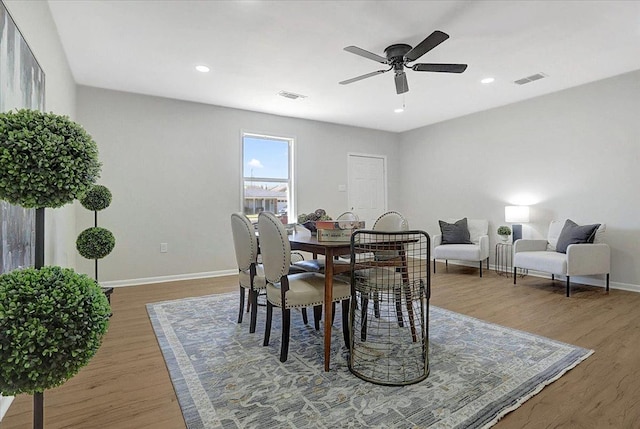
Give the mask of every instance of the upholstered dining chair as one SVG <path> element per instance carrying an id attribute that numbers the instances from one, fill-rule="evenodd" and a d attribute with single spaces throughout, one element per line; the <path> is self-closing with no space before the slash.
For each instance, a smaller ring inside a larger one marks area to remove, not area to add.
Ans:
<path id="1" fill-rule="evenodd" d="M 373 226 L 374 231 L 394 232 L 407 231 L 409 228 L 408 222 L 403 215 L 396 211 L 388 211 L 378 217 Z M 359 258 L 365 260 L 372 257 L 378 261 L 388 260 L 390 261 L 399 258 L 399 251 L 390 251 L 382 250 L 374 253 L 373 255 L 369 254 L 363 254 L 359 255 Z M 374 311 L 375 317 L 379 317 L 380 314 L 378 296 L 377 294 L 373 294 L 374 302 Z"/>
<path id="2" fill-rule="evenodd" d="M 403 215 L 396 211 L 388 211 L 378 217 L 373 226 L 373 231 L 386 231 L 390 232 L 397 231 L 404 231 L 408 230 L 408 222 Z"/>
<path id="3" fill-rule="evenodd" d="M 290 312 L 292 308 L 301 308 L 312 306 L 314 310 L 323 305 L 324 301 L 324 287 L 325 281 L 323 275 L 309 272 L 289 275 L 290 255 L 290 246 L 286 231 L 282 223 L 272 212 L 263 212 L 259 214 L 258 226 L 263 264 L 266 283 L 267 315 L 263 346 L 269 345 L 273 307 L 280 307 L 282 311 L 282 333 L 280 361 L 285 362 L 288 356 L 290 329 Z M 343 334 L 345 343 L 348 347 L 348 319 L 350 296 L 350 285 L 337 279 L 333 283 L 333 302 L 342 301 L 342 312 Z"/>
<path id="4" fill-rule="evenodd" d="M 324 273 L 325 267 L 325 261 L 322 259 L 311 259 L 309 260 L 297 261 L 292 264 L 292 266 L 311 272 Z M 358 221 L 359 219 L 358 215 L 350 211 L 348 211 L 339 215 L 335 220 L 338 221 Z M 334 260 L 334 264 L 348 264 L 350 260 L 350 255 L 341 255 Z M 301 234 L 306 234 L 311 235 L 311 232 L 303 226 L 296 225 L 296 233 Z"/>
<path id="5" fill-rule="evenodd" d="M 248 306 L 247 311 L 251 311 L 250 320 L 250 333 L 254 333 L 256 328 L 257 316 L 257 301 L 260 291 L 266 290 L 266 284 L 263 266 L 257 262 L 259 251 L 258 239 L 255 233 L 255 228 L 247 216 L 242 213 L 232 213 L 231 218 L 232 233 L 239 277 L 240 299 L 238 322 L 242 324 L 245 298 L 245 290 L 248 290 Z M 306 308 L 302 308 L 302 313 L 304 324 L 308 323 Z M 290 269 L 292 273 L 303 271 L 291 265 Z M 316 330 L 319 329 L 319 322 L 316 322 Z M 302 255 L 298 254 L 294 258 L 299 259 Z"/>
<path id="6" fill-rule="evenodd" d="M 240 292 L 240 302 L 238 319 L 238 323 L 242 323 L 243 318 L 245 295 L 245 290 L 248 290 L 249 300 L 251 312 L 250 333 L 254 333 L 257 319 L 257 299 L 259 291 L 266 288 L 266 283 L 262 266 L 256 263 L 259 251 L 258 242 L 253 225 L 246 215 L 239 213 L 232 213 L 231 218 L 232 233 L 238 269 Z"/>

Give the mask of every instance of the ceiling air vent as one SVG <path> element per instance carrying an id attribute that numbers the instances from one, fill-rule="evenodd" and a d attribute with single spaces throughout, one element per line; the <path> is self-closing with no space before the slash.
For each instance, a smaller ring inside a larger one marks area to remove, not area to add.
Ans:
<path id="1" fill-rule="evenodd" d="M 536 74 L 514 81 L 515 84 L 522 85 L 541 79 L 547 76 L 546 74 L 542 73 L 536 73 Z"/>
<path id="2" fill-rule="evenodd" d="M 286 98 L 294 100 L 298 99 L 302 99 L 307 98 L 306 96 L 290 92 L 285 91 L 281 91 L 277 94 L 279 95 Z"/>

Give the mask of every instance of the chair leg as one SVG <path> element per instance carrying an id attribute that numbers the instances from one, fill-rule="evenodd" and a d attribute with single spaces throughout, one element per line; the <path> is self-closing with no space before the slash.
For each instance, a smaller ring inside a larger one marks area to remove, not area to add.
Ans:
<path id="1" fill-rule="evenodd" d="M 289 342 L 290 328 L 290 309 L 286 309 L 282 308 L 282 330 L 281 347 L 280 362 L 286 362 L 288 355 Z"/>
<path id="2" fill-rule="evenodd" d="M 368 319 L 368 297 L 366 293 L 362 293 L 361 296 L 361 341 L 366 341 L 366 335 Z"/>
<path id="3" fill-rule="evenodd" d="M 448 259 L 445 260 L 445 266 L 447 272 L 448 270 Z"/>
<path id="4" fill-rule="evenodd" d="M 433 272 L 435 275 L 436 271 L 436 260 L 434 257 L 433 262 Z"/>
<path id="5" fill-rule="evenodd" d="M 555 279 L 555 275 L 553 274 L 551 274 L 551 280 L 554 281 Z"/>
<path id="6" fill-rule="evenodd" d="M 395 297 L 396 317 L 398 322 L 398 326 L 400 327 L 404 327 L 403 315 L 402 310 L 402 304 L 401 291 L 396 289 L 396 293 L 394 293 Z"/>
<path id="7" fill-rule="evenodd" d="M 343 299 L 342 302 L 342 323 L 343 337 L 345 344 L 345 346 L 348 350 L 350 347 L 350 340 L 349 321 L 350 299 Z"/>
<path id="8" fill-rule="evenodd" d="M 266 318 L 265 327 L 265 332 L 264 337 L 263 346 L 267 346 L 269 343 L 271 328 L 272 317 L 273 311 L 273 305 L 267 300 Z"/>
<path id="9" fill-rule="evenodd" d="M 514 266 L 513 269 L 513 284 L 516 285 L 517 271 L 517 267 Z"/>
<path id="10" fill-rule="evenodd" d="M 609 292 L 610 279 L 610 275 L 608 272 L 606 275 L 606 291 Z"/>
<path id="11" fill-rule="evenodd" d="M 308 320 L 307 311 L 306 307 L 303 307 L 301 310 L 304 324 L 306 325 L 308 324 Z"/>
<path id="12" fill-rule="evenodd" d="M 336 310 L 335 312 L 336 307 L 335 302 L 332 302 L 332 318 L 331 325 L 333 326 L 335 319 L 335 318 Z"/>
<path id="13" fill-rule="evenodd" d="M 374 317 L 376 318 L 380 318 L 380 309 L 379 296 L 377 292 L 374 292 L 373 295 L 373 299 Z"/>
<path id="14" fill-rule="evenodd" d="M 567 275 L 566 278 L 566 297 L 569 297 L 570 295 L 570 276 Z"/>
<path id="15" fill-rule="evenodd" d="M 482 267 L 483 263 L 482 262 L 484 261 L 480 261 L 479 263 L 480 273 L 480 278 L 482 278 Z"/>
<path id="16" fill-rule="evenodd" d="M 322 305 L 318 305 L 313 307 L 314 315 L 314 327 L 317 332 L 320 328 L 320 322 L 322 314 Z"/>
<path id="17" fill-rule="evenodd" d="M 238 323 L 242 323 L 243 317 L 244 308 L 245 296 L 245 290 L 246 289 L 241 286 L 240 287 L 240 307 L 237 324 Z"/>
<path id="18" fill-rule="evenodd" d="M 487 263 L 486 269 L 489 270 L 489 257 L 488 256 L 486 261 Z"/>
<path id="19" fill-rule="evenodd" d="M 257 301 L 258 295 L 258 291 L 253 290 L 249 290 L 249 301 L 251 308 L 250 331 L 250 333 L 254 333 L 256 329 L 257 315 L 258 308 Z"/>
<path id="20" fill-rule="evenodd" d="M 413 301 L 412 294 L 410 286 L 407 285 L 405 288 L 405 292 L 406 306 L 407 308 L 413 342 L 417 342 L 417 333 L 415 325 L 415 320 L 413 306 Z"/>

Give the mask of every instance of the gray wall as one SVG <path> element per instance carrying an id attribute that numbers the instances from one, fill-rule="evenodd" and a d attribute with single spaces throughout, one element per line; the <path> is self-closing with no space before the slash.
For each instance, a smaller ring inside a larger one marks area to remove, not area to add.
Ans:
<path id="1" fill-rule="evenodd" d="M 338 185 L 347 183 L 347 152 L 387 155 L 389 189 L 398 189 L 398 134 L 390 133 L 161 98 L 80 86 L 78 90 L 78 119 L 98 143 L 103 167 L 101 183 L 110 188 L 113 194 L 112 205 L 99 213 L 99 225 L 111 230 L 118 240 L 114 251 L 100 262 L 100 280 L 105 281 L 122 281 L 204 273 L 233 272 L 237 270 L 229 226 L 231 213 L 241 209 L 241 131 L 247 131 L 296 138 L 297 208 L 299 213 L 322 207 L 335 216 L 347 209 L 347 192 L 338 192 Z M 78 233 L 93 224 L 92 214 L 79 206 L 76 214 Z M 77 261 L 80 271 L 92 273 L 93 262 L 79 257 Z M 396 208 L 399 202 L 390 191 L 389 208 Z M 168 253 L 160 253 L 161 242 L 168 243 Z"/>
<path id="2" fill-rule="evenodd" d="M 640 287 L 640 199 L 637 195 L 640 182 L 640 71 L 637 71 L 552 94 L 406 132 L 401 135 L 401 171 L 399 199 L 412 227 L 423 228 L 433 234 L 439 232 L 437 219 L 456 217 L 485 218 L 489 220 L 492 247 L 497 239 L 495 229 L 504 223 L 504 205 L 531 204 L 531 222 L 524 225 L 523 236 L 534 238 L 545 237 L 550 220 L 570 218 L 579 223 L 607 223 L 607 241 L 612 250 L 612 267 L 611 280 L 619 287 Z"/>
<path id="3" fill-rule="evenodd" d="M 102 182 L 114 192 L 113 206 L 100 213 L 99 223 L 115 232 L 118 243 L 113 253 L 101 261 L 101 280 L 111 281 L 232 270 L 235 265 L 227 226 L 229 213 L 240 208 L 240 134 L 241 130 L 296 137 L 298 144 L 298 211 L 308 211 L 321 206 L 336 214 L 347 207 L 347 192 L 337 192 L 337 184 L 346 184 L 346 152 L 360 152 L 387 155 L 389 166 L 389 208 L 404 211 L 412 226 L 436 233 L 438 218 L 467 216 L 490 219 L 493 245 L 496 227 L 504 223 L 503 205 L 521 202 L 532 204 L 531 222 L 525 225 L 525 237 L 544 237 L 550 219 L 571 218 L 580 223 L 607 222 L 612 255 L 612 280 L 619 285 L 640 285 L 640 203 L 635 195 L 639 178 L 640 124 L 636 117 L 640 107 L 640 71 L 396 135 L 395 134 L 83 87 L 76 89 L 46 3 L 9 0 L 5 3 L 45 71 L 47 111 L 67 114 L 84 125 L 98 143 L 104 165 Z M 90 214 L 77 204 L 56 210 L 47 210 L 47 262 L 76 267 L 91 274 L 92 264 L 75 254 L 75 235 L 93 223 Z M 169 242 L 169 253 L 159 254 L 159 242 Z"/>

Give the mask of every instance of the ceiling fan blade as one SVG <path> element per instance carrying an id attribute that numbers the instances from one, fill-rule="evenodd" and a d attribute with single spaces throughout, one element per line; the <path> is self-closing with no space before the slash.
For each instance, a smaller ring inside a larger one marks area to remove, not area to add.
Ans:
<path id="1" fill-rule="evenodd" d="M 370 52 L 358 47 L 354 46 L 349 46 L 344 48 L 345 51 L 364 57 L 383 64 L 387 64 L 387 59 L 374 53 Z"/>
<path id="2" fill-rule="evenodd" d="M 406 74 L 404 71 L 395 75 L 395 80 L 396 90 L 397 94 L 402 94 L 408 92 L 408 84 Z"/>
<path id="3" fill-rule="evenodd" d="M 416 46 L 412 49 L 405 55 L 405 59 L 410 62 L 414 61 L 443 42 L 450 37 L 446 33 L 436 30 Z"/>
<path id="4" fill-rule="evenodd" d="M 389 69 L 385 70 L 379 70 L 369 73 L 356 77 L 339 82 L 339 84 L 344 85 L 352 83 L 361 80 L 380 74 L 390 71 L 392 69 Z"/>
<path id="5" fill-rule="evenodd" d="M 412 69 L 415 71 L 437 72 L 452 73 L 461 73 L 465 71 L 468 65 L 464 64 L 443 64 L 423 63 L 413 64 Z"/>

